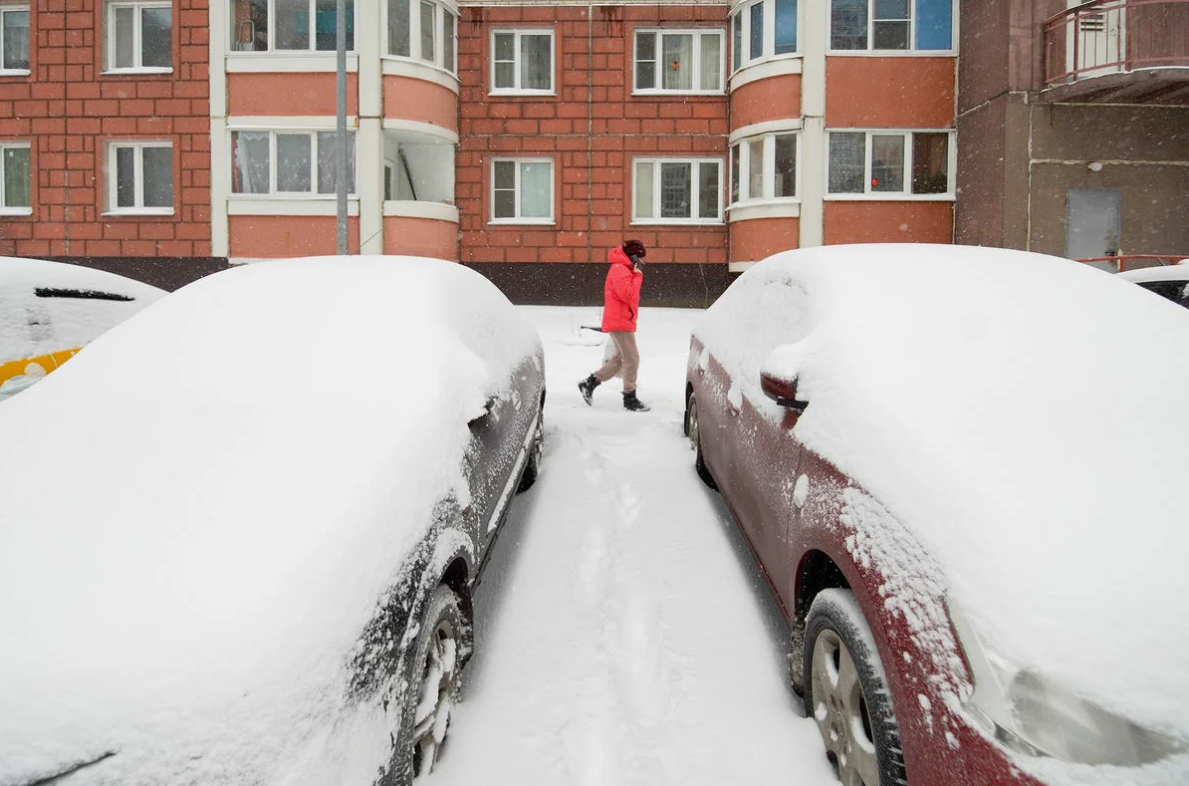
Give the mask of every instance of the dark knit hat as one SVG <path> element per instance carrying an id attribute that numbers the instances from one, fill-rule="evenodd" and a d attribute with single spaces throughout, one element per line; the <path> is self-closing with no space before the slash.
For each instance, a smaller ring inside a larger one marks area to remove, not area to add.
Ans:
<path id="1" fill-rule="evenodd" d="M 622 247 L 625 254 L 629 256 L 645 257 L 647 252 L 644 244 L 640 240 L 631 239 L 624 242 Z"/>

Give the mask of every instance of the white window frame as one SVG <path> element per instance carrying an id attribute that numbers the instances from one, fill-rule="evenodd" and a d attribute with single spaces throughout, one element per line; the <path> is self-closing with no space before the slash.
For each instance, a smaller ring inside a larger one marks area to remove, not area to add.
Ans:
<path id="1" fill-rule="evenodd" d="M 956 133 L 954 129 L 941 128 L 937 129 L 920 128 L 908 129 L 839 129 L 828 129 L 825 150 L 826 161 L 824 190 L 826 199 L 836 201 L 954 201 L 956 197 L 956 170 L 957 164 Z M 947 189 L 946 193 L 916 194 L 912 192 L 913 152 L 912 138 L 914 134 L 946 134 L 948 138 L 947 147 Z M 865 133 L 864 148 L 864 192 L 829 192 L 831 136 L 835 134 L 850 134 Z M 872 191 L 872 136 L 904 136 L 904 158 L 902 179 L 904 184 L 904 191 Z"/>
<path id="2" fill-rule="evenodd" d="M 816 0 L 797 0 L 797 39 L 795 51 L 776 55 L 776 0 L 753 0 L 737 6 L 730 16 L 730 27 L 732 38 L 731 73 L 762 62 L 791 59 L 802 57 L 801 40 L 803 36 L 803 9 L 806 2 L 812 2 Z M 751 19 L 752 9 L 756 6 L 763 6 L 763 37 L 762 52 L 757 56 L 753 56 L 750 50 L 751 34 Z M 740 36 L 737 44 L 735 38 L 735 32 L 738 24 Z"/>
<path id="3" fill-rule="evenodd" d="M 237 127 L 228 130 L 227 146 L 230 167 L 235 168 L 232 140 L 232 135 L 238 133 L 269 134 L 269 192 L 247 192 L 234 190 L 232 172 L 228 172 L 228 194 L 233 199 L 274 200 L 288 201 L 335 200 L 336 192 L 318 192 L 318 134 L 335 133 L 335 128 L 284 127 L 256 128 Z M 277 134 L 284 135 L 306 135 L 311 137 L 311 153 L 310 192 L 277 191 Z M 358 186 L 358 150 L 359 140 L 356 136 L 354 161 L 348 163 L 355 171 L 348 174 L 348 181 L 355 180 L 355 190 L 348 190 L 348 198 L 355 199 Z M 356 131 L 348 129 L 348 135 L 355 135 Z"/>
<path id="4" fill-rule="evenodd" d="M 737 172 L 734 167 L 734 154 L 730 155 L 728 159 L 731 170 L 727 190 L 730 209 L 742 205 L 763 202 L 783 203 L 800 201 L 801 187 L 801 154 L 800 131 L 789 129 L 742 138 L 731 145 L 731 150 L 739 148 L 739 166 Z M 795 139 L 794 163 L 796 172 L 793 196 L 775 196 L 776 137 L 791 136 Z M 758 195 L 750 194 L 750 171 L 751 143 L 761 139 L 763 143 L 763 178 L 762 193 Z M 739 178 L 739 200 L 729 201 L 736 177 Z"/>
<path id="5" fill-rule="evenodd" d="M 632 158 L 631 171 L 632 219 L 631 225 L 720 225 L 724 223 L 724 190 L 727 184 L 723 178 L 728 168 L 723 158 L 707 157 L 667 157 L 641 156 Z M 662 207 L 661 164 L 685 163 L 691 165 L 691 200 L 690 204 L 692 216 L 683 218 L 661 217 Z M 696 215 L 700 206 L 701 188 L 700 167 L 706 164 L 715 164 L 718 168 L 718 180 L 717 209 L 715 218 L 704 218 Z M 653 163 L 653 217 L 643 217 L 639 214 L 637 179 L 638 165 L 642 163 Z"/>
<path id="6" fill-rule="evenodd" d="M 723 95 L 726 91 L 726 75 L 725 70 L 727 50 L 725 31 L 720 28 L 677 28 L 671 29 L 650 27 L 637 29 L 634 33 L 632 45 L 632 95 Z M 663 82 L 660 58 L 663 51 L 663 36 L 690 35 L 693 39 L 692 61 L 693 65 L 692 84 L 696 86 L 687 90 L 659 87 Z M 655 50 L 657 55 L 654 83 L 652 88 L 638 88 L 637 77 L 639 61 L 637 57 L 639 39 L 641 35 L 656 35 Z M 706 35 L 716 35 L 719 41 L 718 88 L 709 90 L 698 87 L 702 82 L 702 37 Z"/>
<path id="7" fill-rule="evenodd" d="M 329 56 L 333 58 L 336 49 L 317 49 L 315 0 L 308 0 L 310 12 L 310 46 L 306 49 L 277 49 L 277 36 L 276 32 L 277 16 L 276 0 L 267 0 L 268 28 L 267 32 L 268 48 L 263 50 L 243 50 L 235 48 L 237 36 L 234 24 L 231 25 L 228 45 L 231 53 L 240 56 L 277 58 L 304 58 L 308 55 Z M 347 51 L 349 55 L 355 55 L 359 44 L 359 7 L 362 0 L 353 0 L 354 6 L 348 13 L 349 25 L 355 32 L 355 40 L 350 42 Z M 211 0 L 211 2 L 226 2 L 229 6 L 228 11 L 231 21 L 235 18 L 234 4 L 237 0 Z"/>
<path id="8" fill-rule="evenodd" d="M 26 63 L 31 62 L 31 51 L 35 43 L 32 37 L 32 12 L 29 4 L 1 4 L 0 9 L 0 34 L 3 32 L 3 17 L 9 14 L 23 12 L 27 14 L 29 18 L 30 39 L 25 54 Z M 0 36 L 0 75 L 29 75 L 31 72 L 29 68 L 17 69 L 3 68 L 3 35 Z"/>
<path id="9" fill-rule="evenodd" d="M 906 56 L 919 57 L 940 56 L 944 57 L 956 55 L 958 32 L 958 17 L 957 0 L 950 0 L 951 9 L 950 14 L 951 40 L 949 49 L 917 49 L 917 0 L 909 0 L 909 45 L 907 49 L 874 49 L 874 8 L 876 0 L 868 0 L 866 45 L 865 49 L 834 49 L 832 45 L 833 33 L 832 20 L 833 0 L 828 0 L 826 12 L 827 18 L 826 43 L 828 53 L 832 56 L 870 56 L 874 55 L 882 57 Z"/>
<path id="10" fill-rule="evenodd" d="M 103 73 L 171 73 L 174 54 L 173 31 L 176 20 L 173 11 L 173 3 L 168 0 L 111 0 L 104 4 L 103 38 L 104 68 Z M 167 66 L 143 66 L 144 44 L 142 31 L 143 11 L 152 8 L 164 8 L 170 10 L 170 56 L 171 64 Z M 113 65 L 116 61 L 116 10 L 128 8 L 134 9 L 134 65 L 125 67 L 117 67 Z"/>
<path id="11" fill-rule="evenodd" d="M 489 225 L 554 225 L 556 221 L 556 168 L 554 159 L 547 157 L 524 157 L 503 156 L 490 159 L 489 176 Z M 549 165 L 549 193 L 548 197 L 549 217 L 521 217 L 521 165 L 545 163 Z M 516 217 L 495 217 L 495 165 L 501 162 L 511 162 L 515 164 L 514 202 L 516 213 Z"/>
<path id="12" fill-rule="evenodd" d="M 489 94 L 494 96 L 527 95 L 539 96 L 544 95 L 556 95 L 558 70 L 556 36 L 553 28 L 497 28 L 491 30 L 489 38 L 489 52 L 488 65 L 490 77 L 490 85 Z M 520 43 L 522 37 L 527 36 L 549 35 L 550 44 L 550 58 L 549 89 L 528 89 L 520 87 L 521 77 L 520 63 L 522 57 Z M 514 78 L 515 86 L 511 88 L 496 86 L 496 35 L 514 35 Z"/>
<path id="13" fill-rule="evenodd" d="M 30 156 L 28 176 L 26 187 L 29 192 L 31 203 L 33 191 L 32 184 L 34 169 L 30 142 L 1 142 L 0 147 L 0 215 L 13 216 L 32 215 L 32 205 L 26 206 L 7 206 L 7 195 L 5 191 L 7 179 L 4 169 L 6 160 L 5 151 L 13 149 L 22 149 L 28 151 Z"/>
<path id="14" fill-rule="evenodd" d="M 177 181 L 174 177 L 176 161 L 173 156 L 174 144 L 167 140 L 109 140 L 105 146 L 105 160 L 107 191 L 105 198 L 105 215 L 173 215 L 177 197 Z M 148 207 L 144 206 L 144 181 L 143 154 L 146 149 L 159 149 L 164 148 L 171 150 L 171 203 L 170 207 L 152 206 Z M 128 147 L 135 151 L 134 164 L 134 206 L 118 206 L 116 202 L 118 197 L 118 182 L 117 151 Z"/>
<path id="15" fill-rule="evenodd" d="M 429 66 L 443 70 L 453 75 L 457 75 L 458 42 L 458 25 L 459 15 L 457 10 L 437 0 L 399 0 L 409 5 L 409 55 L 403 55 L 389 52 L 389 0 L 382 0 L 383 30 L 383 57 Z M 420 8 L 423 1 L 434 6 L 434 55 L 432 59 L 424 59 L 422 51 L 421 21 Z M 450 62 L 446 62 L 446 42 L 443 20 L 448 15 L 452 21 L 450 33 L 453 37 L 453 56 Z"/>

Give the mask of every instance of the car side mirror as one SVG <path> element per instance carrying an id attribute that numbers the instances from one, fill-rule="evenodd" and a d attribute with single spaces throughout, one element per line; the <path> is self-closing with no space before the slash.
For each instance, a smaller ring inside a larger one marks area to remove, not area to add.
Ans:
<path id="1" fill-rule="evenodd" d="M 761 370 L 760 381 L 762 391 L 779 405 L 798 413 L 804 412 L 808 405 L 808 401 L 797 400 L 797 378 L 788 379 L 777 375 L 771 372 Z"/>

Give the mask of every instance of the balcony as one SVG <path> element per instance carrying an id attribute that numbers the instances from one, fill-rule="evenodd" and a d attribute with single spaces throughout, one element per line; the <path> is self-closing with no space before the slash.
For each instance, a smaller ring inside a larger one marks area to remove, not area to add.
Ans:
<path id="1" fill-rule="evenodd" d="M 1189 0 L 1091 0 L 1055 15 L 1044 23 L 1045 85 L 1039 99 L 1050 102 L 1130 103 L 1189 105 Z"/>

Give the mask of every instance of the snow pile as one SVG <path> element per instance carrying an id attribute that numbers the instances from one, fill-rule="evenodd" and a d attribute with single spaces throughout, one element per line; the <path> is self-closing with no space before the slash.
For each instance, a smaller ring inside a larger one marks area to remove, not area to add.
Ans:
<path id="1" fill-rule="evenodd" d="M 772 369 L 799 379 L 799 397 L 811 403 L 795 428 L 803 443 L 853 478 L 913 534 L 943 570 L 946 593 L 1005 657 L 1145 725 L 1189 739 L 1189 671 L 1183 668 L 1182 653 L 1189 649 L 1189 617 L 1183 610 L 1189 579 L 1180 562 L 1189 544 L 1189 513 L 1182 490 L 1189 473 L 1189 351 L 1189 322 L 1181 309 L 1164 306 L 1137 286 L 1076 263 L 1036 254 L 970 247 L 869 245 L 788 251 L 750 269 L 724 295 L 694 331 L 731 374 L 753 405 L 776 420 L 783 413 L 759 388 L 759 366 L 773 349 Z M 875 528 L 862 550 L 895 548 L 892 534 Z M 777 316 L 755 306 L 767 298 L 787 304 Z M 930 586 L 904 586 L 900 593 L 936 596 Z"/>
<path id="2" fill-rule="evenodd" d="M 21 783 L 114 752 L 72 779 L 86 783 L 299 783 L 368 782 L 387 759 L 392 722 L 379 707 L 346 703 L 347 656 L 441 496 L 462 486 L 459 458 L 470 438 L 467 422 L 524 356 L 540 348 L 534 331 L 487 280 L 458 265 L 416 258 L 327 258 L 270 262 L 220 273 L 186 287 L 97 339 L 61 370 L 0 408 L 0 629 L 0 784 Z"/>

